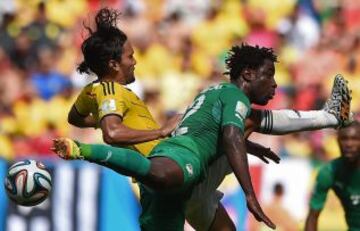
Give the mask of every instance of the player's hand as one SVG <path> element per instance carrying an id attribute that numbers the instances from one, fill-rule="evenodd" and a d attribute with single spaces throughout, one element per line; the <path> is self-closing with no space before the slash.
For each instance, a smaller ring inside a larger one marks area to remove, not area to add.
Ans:
<path id="1" fill-rule="evenodd" d="M 279 163 L 280 161 L 280 157 L 276 154 L 269 148 L 267 148 L 257 143 L 252 142 L 247 140 L 246 143 L 247 152 L 255 156 L 256 156 L 264 162 L 268 164 L 269 162 L 268 158 L 276 163 Z"/>
<path id="2" fill-rule="evenodd" d="M 253 215 L 257 221 L 262 222 L 263 222 L 269 227 L 272 229 L 276 229 L 276 225 L 265 215 L 260 206 L 255 196 L 247 198 L 247 206 L 249 210 Z"/>
<path id="3" fill-rule="evenodd" d="M 263 152 L 262 150 L 261 153 L 263 155 L 259 155 L 258 158 L 262 160 L 264 162 L 268 164 L 269 163 L 269 159 L 273 161 L 276 163 L 279 163 L 280 161 L 280 157 L 276 154 L 269 148 L 264 148 Z M 268 159 L 266 159 L 267 157 Z"/>
<path id="4" fill-rule="evenodd" d="M 166 137 L 170 135 L 172 131 L 174 131 L 178 124 L 181 120 L 182 116 L 181 114 L 177 114 L 171 118 L 164 124 L 160 130 L 161 131 L 161 135 L 162 137 Z"/>

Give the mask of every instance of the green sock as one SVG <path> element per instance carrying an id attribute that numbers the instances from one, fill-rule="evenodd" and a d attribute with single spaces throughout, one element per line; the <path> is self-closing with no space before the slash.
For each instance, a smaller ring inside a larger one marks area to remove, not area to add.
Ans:
<path id="1" fill-rule="evenodd" d="M 119 173 L 123 175 L 135 177 L 143 177 L 147 175 L 150 169 L 151 161 L 142 155 L 138 152 L 128 149 L 99 144 L 86 144 L 78 142 L 78 146 L 80 147 L 81 153 L 84 157 L 84 159 L 110 168 Z"/>

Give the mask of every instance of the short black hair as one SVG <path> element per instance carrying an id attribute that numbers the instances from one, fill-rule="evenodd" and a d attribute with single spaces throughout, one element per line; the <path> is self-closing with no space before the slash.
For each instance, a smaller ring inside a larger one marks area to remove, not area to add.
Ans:
<path id="1" fill-rule="evenodd" d="M 99 78 L 110 72 L 108 62 L 112 59 L 116 60 L 120 60 L 123 50 L 123 46 L 127 39 L 126 34 L 117 27 L 117 22 L 121 13 L 115 10 L 110 9 L 106 8 L 101 8 L 97 13 L 95 17 L 96 29 L 94 32 L 89 26 L 84 25 L 85 29 L 87 29 L 89 33 L 89 37 L 82 42 L 81 49 L 84 57 L 84 61 L 78 66 L 77 70 L 81 73 L 90 73 L 90 71 L 94 72 Z"/>
<path id="2" fill-rule="evenodd" d="M 268 59 L 273 62 L 277 62 L 277 57 L 272 48 L 260 47 L 258 45 L 254 46 L 249 45 L 244 43 L 240 45 L 236 45 L 232 47 L 228 53 L 225 61 L 227 70 L 224 74 L 230 75 L 230 79 L 237 79 L 245 68 L 256 69 L 263 65 L 265 60 Z"/>

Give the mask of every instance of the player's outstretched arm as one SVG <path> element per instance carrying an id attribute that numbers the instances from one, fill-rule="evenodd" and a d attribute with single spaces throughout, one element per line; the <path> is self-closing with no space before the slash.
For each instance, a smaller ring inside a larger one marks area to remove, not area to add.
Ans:
<path id="1" fill-rule="evenodd" d="M 180 118 L 176 117 L 169 120 L 164 126 L 159 129 L 151 130 L 138 130 L 128 127 L 122 123 L 122 118 L 117 115 L 108 115 L 102 118 L 100 123 L 100 127 L 102 131 L 104 141 L 108 144 L 115 145 L 127 145 L 136 144 L 149 141 L 155 140 L 161 138 L 167 137 L 176 127 Z"/>
<path id="2" fill-rule="evenodd" d="M 222 142 L 230 165 L 242 188 L 245 194 L 248 208 L 257 220 L 264 222 L 268 226 L 273 229 L 276 227 L 270 219 L 265 215 L 260 206 L 255 195 L 250 176 L 244 137 L 242 133 L 238 127 L 231 125 L 226 125 L 223 129 L 223 138 Z"/>
<path id="3" fill-rule="evenodd" d="M 78 111 L 76 109 L 75 105 L 73 105 L 69 113 L 68 114 L 68 123 L 69 123 L 74 126 L 81 128 L 97 127 L 96 126 L 96 121 L 92 115 L 88 115 L 84 116 L 85 115 L 80 115 Z"/>
<path id="4" fill-rule="evenodd" d="M 267 164 L 269 163 L 269 159 L 275 162 L 275 163 L 279 163 L 280 161 L 280 157 L 273 152 L 272 151 L 270 148 L 267 148 L 257 143 L 247 140 L 246 141 L 246 147 L 247 153 L 248 153 L 257 157 Z"/>
<path id="5" fill-rule="evenodd" d="M 305 227 L 304 231 L 317 231 L 318 218 L 320 214 L 321 210 L 318 210 L 310 209 L 309 213 L 306 220 Z"/>

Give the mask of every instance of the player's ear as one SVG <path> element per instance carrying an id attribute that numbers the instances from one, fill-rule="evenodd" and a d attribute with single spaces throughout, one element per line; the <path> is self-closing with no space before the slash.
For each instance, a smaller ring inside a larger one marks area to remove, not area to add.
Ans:
<path id="1" fill-rule="evenodd" d="M 119 62 L 118 62 L 115 60 L 111 59 L 108 63 L 109 67 L 116 71 L 119 71 L 120 70 L 120 66 Z"/>
<path id="2" fill-rule="evenodd" d="M 254 78 L 254 74 L 252 69 L 246 68 L 244 68 L 242 72 L 242 76 L 245 81 L 250 81 Z"/>

